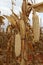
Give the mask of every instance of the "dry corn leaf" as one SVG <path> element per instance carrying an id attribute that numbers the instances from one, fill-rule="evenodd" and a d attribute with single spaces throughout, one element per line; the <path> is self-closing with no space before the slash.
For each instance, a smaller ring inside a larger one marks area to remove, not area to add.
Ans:
<path id="1" fill-rule="evenodd" d="M 16 25 L 16 21 L 15 20 L 12 16 L 13 15 L 10 16 L 4 15 L 8 20 L 11 24 L 15 26 Z"/>
<path id="2" fill-rule="evenodd" d="M 43 2 L 41 3 L 40 3 L 32 5 L 32 6 L 35 10 L 35 11 L 39 12 L 43 12 Z"/>
<path id="3" fill-rule="evenodd" d="M 0 16 L 0 25 L 4 23 L 3 20 L 4 19 L 6 19 L 2 16 Z"/>

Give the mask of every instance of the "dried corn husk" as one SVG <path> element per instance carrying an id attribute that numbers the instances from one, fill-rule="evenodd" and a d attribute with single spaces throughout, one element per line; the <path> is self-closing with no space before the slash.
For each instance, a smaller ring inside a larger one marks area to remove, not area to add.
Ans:
<path id="1" fill-rule="evenodd" d="M 24 20 L 21 19 L 19 24 L 20 26 L 20 31 L 22 40 L 21 45 L 21 51 L 22 57 L 21 64 L 19 65 L 25 65 L 25 60 L 23 59 L 24 53 L 24 48 L 25 44 L 24 46 L 25 42 L 24 40 L 25 36 L 25 25 Z"/>
<path id="2" fill-rule="evenodd" d="M 20 25 L 20 29 L 21 37 L 24 38 L 25 36 L 25 24 L 23 20 L 21 18 L 19 25 Z"/>
<path id="3" fill-rule="evenodd" d="M 39 17 L 38 16 L 34 11 L 32 19 L 33 21 L 33 31 L 34 37 L 34 41 L 37 41 L 35 42 L 39 41 L 40 34 L 40 30 L 39 21 Z"/>
<path id="4" fill-rule="evenodd" d="M 16 56 L 19 56 L 21 51 L 21 37 L 19 33 L 15 35 L 15 52 Z"/>

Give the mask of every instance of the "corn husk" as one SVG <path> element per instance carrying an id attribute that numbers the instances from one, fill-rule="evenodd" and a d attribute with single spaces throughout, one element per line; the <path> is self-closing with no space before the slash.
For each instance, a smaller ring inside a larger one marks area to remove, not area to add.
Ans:
<path id="1" fill-rule="evenodd" d="M 25 24 L 23 20 L 21 19 L 19 24 L 20 26 L 20 30 L 21 38 L 23 39 L 21 43 L 21 51 L 22 57 L 21 64 L 19 65 L 25 65 L 25 62 L 23 58 L 24 54 L 24 47 L 25 41 L 24 43 L 25 33 Z"/>
<path id="2" fill-rule="evenodd" d="M 15 35 L 15 52 L 16 56 L 19 56 L 21 51 L 21 37 L 19 33 Z"/>
<path id="3" fill-rule="evenodd" d="M 21 18 L 19 25 L 20 25 L 20 29 L 21 37 L 24 38 L 25 36 L 25 24 L 23 20 Z"/>
<path id="4" fill-rule="evenodd" d="M 34 11 L 32 19 L 33 21 L 33 31 L 34 37 L 34 41 L 37 41 L 35 42 L 39 41 L 40 34 L 40 30 L 39 21 L 39 17 L 38 16 Z"/>

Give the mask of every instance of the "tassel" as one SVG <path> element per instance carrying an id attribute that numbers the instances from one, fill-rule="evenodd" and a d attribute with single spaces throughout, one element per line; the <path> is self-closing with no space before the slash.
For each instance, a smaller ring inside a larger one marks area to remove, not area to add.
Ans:
<path id="1" fill-rule="evenodd" d="M 40 29 L 39 22 L 39 18 L 37 14 L 35 13 L 37 12 L 33 12 L 33 18 L 32 16 L 33 24 L 33 28 L 34 40 L 35 42 L 39 41 L 40 35 Z"/>
<path id="2" fill-rule="evenodd" d="M 16 56 L 19 56 L 21 51 L 21 37 L 19 33 L 18 32 L 15 36 L 15 52 Z"/>

